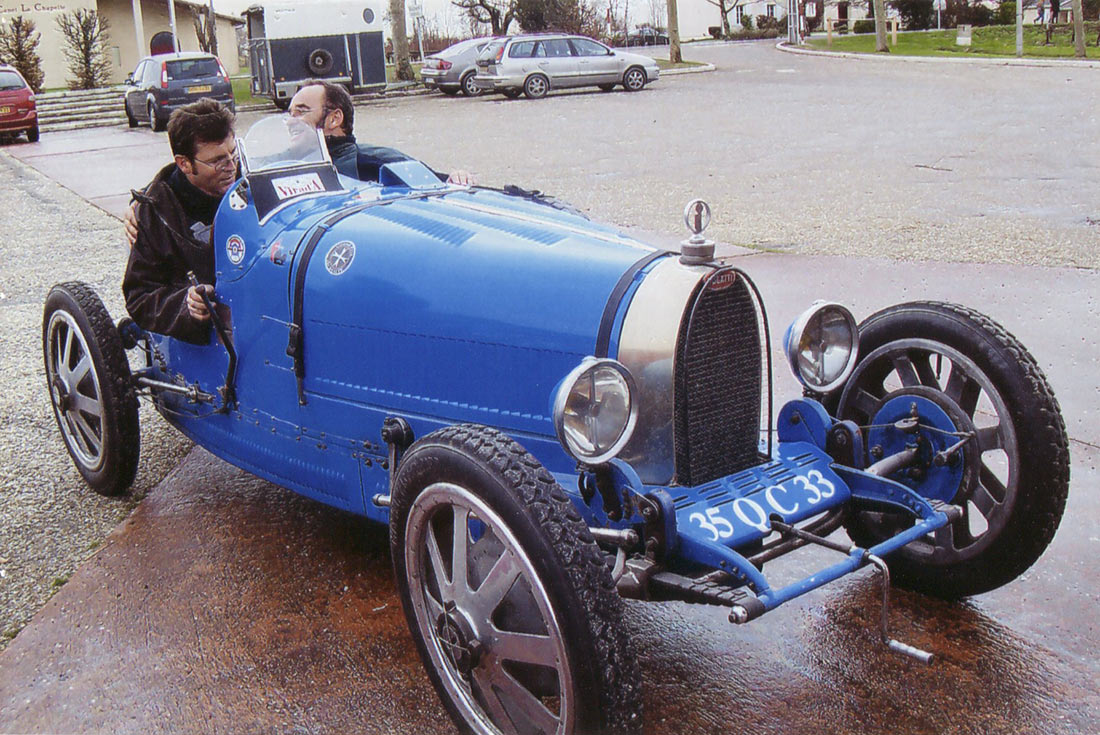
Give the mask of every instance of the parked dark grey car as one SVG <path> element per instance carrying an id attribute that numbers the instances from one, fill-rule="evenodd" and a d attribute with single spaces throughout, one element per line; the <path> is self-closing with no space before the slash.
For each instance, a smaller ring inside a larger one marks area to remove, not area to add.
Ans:
<path id="1" fill-rule="evenodd" d="M 180 52 L 149 56 L 142 59 L 127 80 L 124 101 L 126 114 L 130 127 L 135 127 L 141 122 L 148 122 L 154 131 L 164 130 L 171 112 L 179 107 L 205 97 L 217 100 L 235 111 L 232 87 L 227 73 L 218 58 L 208 53 L 196 52 Z"/>
<path id="2" fill-rule="evenodd" d="M 421 71 L 421 78 L 426 87 L 438 89 L 445 94 L 454 95 L 461 91 L 466 96 L 478 96 L 482 90 L 473 82 L 478 68 L 476 64 L 478 55 L 493 38 L 484 37 L 461 41 L 435 54 L 428 56 Z"/>

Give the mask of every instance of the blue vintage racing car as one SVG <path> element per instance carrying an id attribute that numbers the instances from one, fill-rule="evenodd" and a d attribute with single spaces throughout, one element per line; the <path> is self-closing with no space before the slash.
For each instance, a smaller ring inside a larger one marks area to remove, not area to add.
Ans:
<path id="1" fill-rule="evenodd" d="M 778 338 L 805 395 L 771 414 L 771 338 L 760 294 L 747 273 L 714 257 L 714 245 L 702 237 L 710 209 L 696 200 L 684 213 L 692 235 L 679 253 L 654 248 L 534 193 L 447 186 L 416 161 L 389 165 L 375 185 L 338 177 L 318 136 L 277 118 L 258 122 L 240 142 L 243 175 L 225 197 L 215 220 L 216 304 L 211 344 L 198 346 L 142 330 L 127 318 L 116 325 L 90 287 L 61 283 L 48 294 L 43 321 L 44 362 L 58 428 L 78 469 L 92 488 L 107 495 L 124 491 L 134 479 L 139 451 L 138 397 L 151 398 L 164 418 L 209 451 L 251 473 L 330 505 L 389 524 L 394 570 L 408 622 L 431 680 L 460 730 L 475 733 L 619 733 L 640 731 L 641 696 L 634 652 L 620 622 L 622 599 L 680 600 L 725 608 L 732 623 L 745 623 L 804 593 L 871 564 L 882 571 L 885 606 L 889 580 L 947 598 L 981 593 L 1013 580 L 1037 560 L 1056 532 L 1068 491 L 1068 443 L 1057 401 L 1033 357 L 994 321 L 963 306 L 929 302 L 897 304 L 858 323 L 839 303 L 815 302 Z M 769 562 L 811 544 L 834 556 L 807 578 L 779 587 L 765 572 Z M 932 656 L 887 637 L 882 640 L 896 651 L 928 661 Z M 144 367 L 132 371 L 125 350 L 143 353 Z"/>

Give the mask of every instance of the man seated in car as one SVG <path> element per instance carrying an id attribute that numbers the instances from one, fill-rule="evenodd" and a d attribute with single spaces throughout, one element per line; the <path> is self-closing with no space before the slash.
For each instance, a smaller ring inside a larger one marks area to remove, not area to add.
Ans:
<path id="1" fill-rule="evenodd" d="M 354 120 L 354 110 L 351 97 L 343 86 L 315 79 L 303 85 L 292 98 L 288 109 L 291 116 L 301 119 L 323 132 L 332 162 L 339 173 L 363 181 L 377 181 L 380 167 L 388 163 L 411 160 L 410 156 L 392 148 L 359 144 L 352 133 Z M 448 183 L 463 185 L 474 185 L 475 181 L 469 171 L 455 170 L 446 176 L 437 174 Z"/>
<path id="2" fill-rule="evenodd" d="M 168 121 L 168 135 L 174 161 L 163 168 L 135 199 L 130 211 L 136 225 L 123 285 L 127 309 L 137 324 L 144 329 L 202 345 L 209 341 L 208 321 L 211 317 L 201 294 L 213 295 L 214 259 L 211 237 L 214 216 L 223 196 L 235 182 L 237 174 L 237 156 L 233 114 L 225 107 L 212 99 L 203 99 L 175 110 Z M 190 285 L 188 272 L 193 272 L 201 285 L 196 287 Z"/>
<path id="3" fill-rule="evenodd" d="M 351 97 L 343 86 L 321 81 L 312 81 L 306 83 L 292 98 L 289 109 L 291 115 L 322 131 L 331 159 L 339 173 L 363 181 L 377 181 L 380 168 L 383 164 L 414 159 L 392 148 L 359 144 L 352 133 L 354 113 Z M 448 183 L 470 186 L 477 184 L 473 175 L 464 170 L 456 170 L 447 175 L 436 173 Z M 138 228 L 133 205 L 126 215 L 124 222 L 128 242 L 133 245 Z"/>

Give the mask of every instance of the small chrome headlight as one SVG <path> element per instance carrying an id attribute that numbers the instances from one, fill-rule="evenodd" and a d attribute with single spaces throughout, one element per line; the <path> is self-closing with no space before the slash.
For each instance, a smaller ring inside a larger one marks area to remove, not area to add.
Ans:
<path id="1" fill-rule="evenodd" d="M 839 386 L 848 378 L 856 363 L 858 348 L 858 327 L 852 314 L 843 305 L 827 302 L 816 302 L 795 320 L 787 330 L 786 341 L 786 353 L 795 376 L 807 387 L 815 391 L 827 392 Z"/>
<path id="2" fill-rule="evenodd" d="M 634 382 L 628 370 L 616 360 L 587 357 L 562 381 L 555 396 L 553 407 L 553 419 L 559 440 L 568 453 L 578 460 L 587 464 L 600 464 L 616 456 L 630 439 L 637 419 L 637 406 L 634 400 Z"/>

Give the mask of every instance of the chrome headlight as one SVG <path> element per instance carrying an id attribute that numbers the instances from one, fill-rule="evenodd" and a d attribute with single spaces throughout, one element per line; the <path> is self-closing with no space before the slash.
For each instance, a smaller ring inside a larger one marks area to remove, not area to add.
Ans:
<path id="1" fill-rule="evenodd" d="M 587 464 L 600 464 L 616 456 L 630 439 L 637 417 L 634 382 L 628 370 L 616 360 L 587 357 L 562 381 L 555 396 L 553 406 L 553 419 L 559 440 L 568 453 L 578 460 Z"/>
<path id="2" fill-rule="evenodd" d="M 828 302 L 816 302 L 796 319 L 786 331 L 786 353 L 794 374 L 806 387 L 819 392 L 827 392 L 839 386 L 848 378 L 856 363 L 858 348 L 858 327 L 852 314 L 843 306 Z"/>

